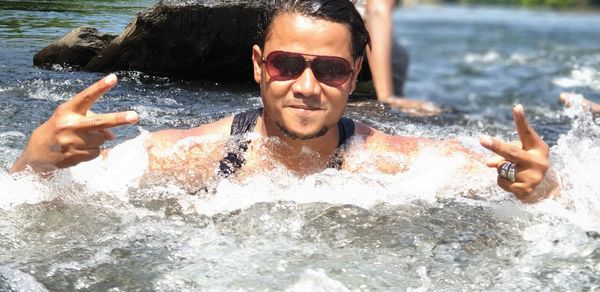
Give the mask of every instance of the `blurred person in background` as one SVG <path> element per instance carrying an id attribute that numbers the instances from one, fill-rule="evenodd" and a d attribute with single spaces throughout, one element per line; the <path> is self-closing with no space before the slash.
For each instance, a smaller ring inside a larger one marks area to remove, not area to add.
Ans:
<path id="1" fill-rule="evenodd" d="M 416 115 L 425 116 L 435 115 L 441 112 L 441 109 L 436 105 L 430 102 L 410 99 L 404 97 L 404 84 L 406 79 L 409 60 L 408 54 L 399 41 L 394 40 L 392 15 L 397 0 L 352 0 L 363 18 L 372 40 L 370 47 L 367 51 L 367 57 L 373 83 L 378 101 L 385 104 L 402 111 Z"/>

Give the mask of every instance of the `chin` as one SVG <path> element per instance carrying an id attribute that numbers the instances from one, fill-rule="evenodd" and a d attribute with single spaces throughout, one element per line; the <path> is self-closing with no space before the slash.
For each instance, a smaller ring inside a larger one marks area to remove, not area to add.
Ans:
<path id="1" fill-rule="evenodd" d="M 307 140 L 320 137 L 326 134 L 332 126 L 327 126 L 318 127 L 314 130 L 308 131 L 296 131 L 291 128 L 279 123 L 275 123 L 283 135 L 289 138 L 296 140 Z"/>

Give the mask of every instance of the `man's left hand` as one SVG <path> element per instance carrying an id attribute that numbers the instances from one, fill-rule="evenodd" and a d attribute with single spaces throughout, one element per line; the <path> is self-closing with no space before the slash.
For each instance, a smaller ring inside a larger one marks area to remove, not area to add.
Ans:
<path id="1" fill-rule="evenodd" d="M 504 142 L 500 140 L 486 136 L 480 137 L 480 142 L 482 146 L 499 155 L 499 157 L 486 162 L 487 167 L 495 167 L 498 171 L 498 185 L 505 190 L 515 194 L 522 202 L 529 203 L 533 203 L 541 200 L 548 196 L 550 192 L 546 193 L 534 192 L 534 189 L 543 181 L 549 166 L 548 158 L 549 154 L 549 147 L 529 125 L 522 106 L 517 104 L 513 109 L 513 114 L 515 122 L 515 126 L 521 142 L 521 147 L 513 144 Z M 501 172 L 506 172 L 510 167 L 504 163 L 510 163 L 514 164 L 514 181 L 510 180 L 511 176 Z"/>

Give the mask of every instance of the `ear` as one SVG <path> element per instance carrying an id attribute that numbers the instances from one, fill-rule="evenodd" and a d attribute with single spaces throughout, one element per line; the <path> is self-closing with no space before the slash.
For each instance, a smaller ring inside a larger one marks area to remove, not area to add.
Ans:
<path id="1" fill-rule="evenodd" d="M 350 92 L 354 92 L 354 91 L 356 88 L 357 79 L 362 67 L 363 59 L 363 57 L 359 57 L 354 61 L 355 67 L 355 68 L 351 78 L 352 78 L 350 86 Z"/>
<path id="2" fill-rule="evenodd" d="M 255 44 L 252 48 L 252 57 L 254 73 L 254 78 L 257 83 L 260 83 L 262 80 L 262 52 L 259 46 Z"/>

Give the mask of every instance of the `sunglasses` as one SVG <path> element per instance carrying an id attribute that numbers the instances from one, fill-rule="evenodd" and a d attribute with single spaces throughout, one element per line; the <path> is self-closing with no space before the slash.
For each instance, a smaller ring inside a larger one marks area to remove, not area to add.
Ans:
<path id="1" fill-rule="evenodd" d="M 336 87 L 345 83 L 354 71 L 354 69 L 346 59 L 334 56 L 324 56 L 286 52 L 282 51 L 273 51 L 267 57 L 262 59 L 263 64 L 265 64 L 267 72 L 273 80 L 280 81 L 285 81 L 298 78 L 304 71 L 309 66 L 317 81 L 329 86 Z M 315 57 L 310 60 L 303 56 Z"/>

